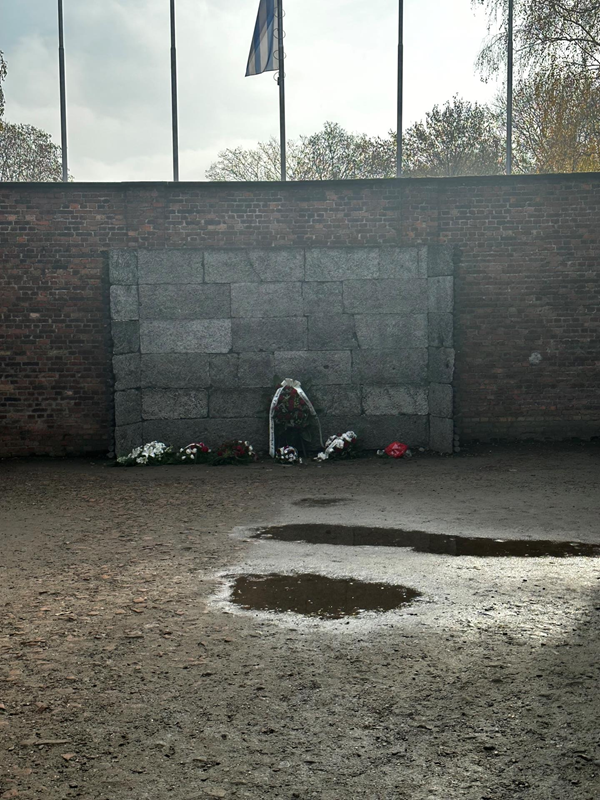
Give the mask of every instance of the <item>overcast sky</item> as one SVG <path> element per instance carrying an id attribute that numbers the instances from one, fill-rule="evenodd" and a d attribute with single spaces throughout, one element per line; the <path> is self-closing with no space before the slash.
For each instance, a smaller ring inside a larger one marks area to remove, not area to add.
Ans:
<path id="1" fill-rule="evenodd" d="M 169 0 L 64 0 L 69 150 L 69 168 L 77 181 L 170 180 L 171 172 Z M 286 92 L 288 139 L 317 131 L 326 120 L 336 121 L 351 131 L 382 135 L 395 126 L 398 0 L 284 0 L 286 41 Z M 177 38 L 180 116 L 180 179 L 204 180 L 205 170 L 222 149 L 239 145 L 248 147 L 278 134 L 278 95 L 272 72 L 245 79 L 245 68 L 259 0 L 177 0 Z M 455 94 L 484 103 L 495 95 L 498 86 L 481 82 L 473 65 L 487 26 L 482 11 L 474 12 L 470 0 L 405 0 L 405 126 L 421 118 L 436 103 L 443 103 Z M 0 49 L 4 50 L 9 70 L 5 86 L 7 120 L 33 124 L 50 132 L 60 142 L 57 42 L 57 0 L 0 0 Z"/>

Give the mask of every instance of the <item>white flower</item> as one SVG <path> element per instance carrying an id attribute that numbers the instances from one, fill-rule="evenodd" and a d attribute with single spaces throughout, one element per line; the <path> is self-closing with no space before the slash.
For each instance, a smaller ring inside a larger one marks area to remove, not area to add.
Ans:
<path id="1" fill-rule="evenodd" d="M 302 463 L 298 453 L 297 449 L 291 446 L 283 446 L 285 447 L 278 448 L 275 456 L 278 461 L 293 463 Z"/>
<path id="2" fill-rule="evenodd" d="M 337 450 L 343 450 L 346 448 L 346 444 L 350 444 L 358 438 L 356 434 L 352 431 L 348 431 L 339 436 L 335 435 L 329 437 L 326 442 L 324 451 L 323 451 L 316 456 L 315 460 L 323 461 L 329 458 L 329 456 Z"/>

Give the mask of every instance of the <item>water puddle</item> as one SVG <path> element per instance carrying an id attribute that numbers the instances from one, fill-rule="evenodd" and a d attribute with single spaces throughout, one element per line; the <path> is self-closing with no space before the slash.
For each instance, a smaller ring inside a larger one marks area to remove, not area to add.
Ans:
<path id="1" fill-rule="evenodd" d="M 254 538 L 270 539 L 280 541 L 351 546 L 373 546 L 409 548 L 418 552 L 458 556 L 501 557 L 551 557 L 600 556 L 600 545 L 575 542 L 562 542 L 546 540 L 510 540 L 456 536 L 397 529 L 373 528 L 366 526 L 354 526 L 319 524 L 298 524 L 267 527 L 254 534 Z"/>
<path id="2" fill-rule="evenodd" d="M 333 578 L 316 574 L 305 573 L 289 575 L 281 574 L 245 575 L 237 577 L 233 585 L 230 601 L 244 609 L 264 611 L 289 612 L 324 619 L 338 619 L 348 616 L 357 616 L 363 611 L 385 612 L 408 604 L 421 595 L 417 590 L 402 586 L 348 579 Z"/>
<path id="3" fill-rule="evenodd" d="M 352 501 L 350 498 L 314 498 L 308 497 L 296 500 L 291 504 L 301 507 L 325 507 Z"/>

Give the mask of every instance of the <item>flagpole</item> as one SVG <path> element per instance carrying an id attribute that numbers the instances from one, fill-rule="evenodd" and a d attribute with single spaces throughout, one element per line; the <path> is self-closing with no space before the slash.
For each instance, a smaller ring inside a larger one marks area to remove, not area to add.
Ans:
<path id="1" fill-rule="evenodd" d="M 281 163 L 281 181 L 286 181 L 286 135 L 285 112 L 285 84 L 284 61 L 283 24 L 283 0 L 277 0 L 277 10 L 278 18 L 277 22 L 278 50 L 278 75 L 279 97 L 280 125 L 280 141 Z"/>
<path id="2" fill-rule="evenodd" d="M 58 22 L 59 44 L 59 75 L 60 97 L 61 138 L 62 164 L 62 181 L 68 182 L 67 138 L 66 103 L 65 63 L 64 52 L 64 38 L 63 15 L 63 0 L 58 0 Z"/>
<path id="3" fill-rule="evenodd" d="M 513 116 L 513 35 L 514 13 L 514 0 L 509 0 L 508 9 L 508 42 L 507 65 L 507 120 L 506 143 L 506 175 L 512 174 L 512 138 Z"/>
<path id="4" fill-rule="evenodd" d="M 177 91 L 176 52 L 175 29 L 175 0 L 170 0 L 170 17 L 171 39 L 171 83 L 172 105 L 172 139 L 173 161 L 173 181 L 179 182 L 179 158 L 178 135 Z"/>
<path id="5" fill-rule="evenodd" d="M 397 102 L 397 154 L 396 177 L 402 177 L 403 147 L 403 136 L 402 132 L 403 118 L 403 20 L 404 4 L 403 0 L 399 0 L 399 26 L 398 49 L 398 62 L 397 89 L 398 93 Z"/>

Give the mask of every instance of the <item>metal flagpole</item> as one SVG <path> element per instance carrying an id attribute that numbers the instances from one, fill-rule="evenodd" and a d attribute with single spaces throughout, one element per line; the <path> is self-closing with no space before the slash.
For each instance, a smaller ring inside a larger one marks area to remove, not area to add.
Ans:
<path id="1" fill-rule="evenodd" d="M 58 0 L 58 21 L 59 43 L 59 74 L 60 96 L 61 137 L 62 163 L 62 181 L 68 182 L 67 140 L 66 111 L 65 61 L 64 54 L 63 4 L 63 0 Z"/>
<path id="2" fill-rule="evenodd" d="M 397 154 L 396 177 L 402 177 L 403 145 L 402 137 L 403 111 L 403 10 L 404 4 L 403 0 L 399 0 L 399 28 L 398 51 L 398 79 L 397 116 Z"/>
<path id="3" fill-rule="evenodd" d="M 283 23 L 283 0 L 277 0 L 278 24 L 277 28 L 278 44 L 278 75 L 279 97 L 280 123 L 280 140 L 281 162 L 281 181 L 286 181 L 286 136 L 285 113 L 285 85 L 284 62 Z"/>
<path id="4" fill-rule="evenodd" d="M 508 9 L 508 42 L 507 65 L 507 120 L 506 143 L 506 175 L 512 174 L 512 134 L 513 112 L 513 26 L 514 0 L 509 0 Z"/>
<path id="5" fill-rule="evenodd" d="M 173 165 L 173 179 L 175 182 L 179 181 L 179 161 L 178 138 L 177 90 L 176 57 L 175 26 L 175 0 L 170 0 L 170 16 L 171 38 L 171 82 L 172 104 L 172 131 Z"/>

